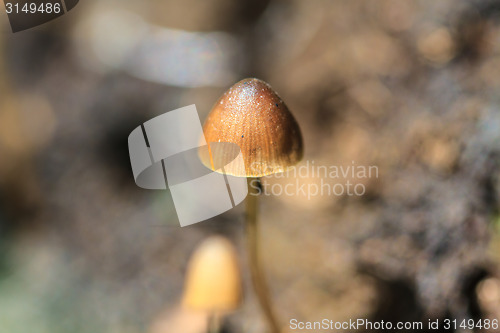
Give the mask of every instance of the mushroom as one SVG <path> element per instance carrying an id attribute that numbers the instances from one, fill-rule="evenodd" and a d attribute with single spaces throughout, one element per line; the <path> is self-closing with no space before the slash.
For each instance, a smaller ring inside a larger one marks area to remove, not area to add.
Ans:
<path id="1" fill-rule="evenodd" d="M 235 84 L 221 96 L 213 107 L 204 124 L 203 131 L 208 144 L 216 142 L 227 142 L 237 144 L 240 148 L 243 156 L 244 164 L 231 164 L 230 168 L 225 169 L 226 174 L 241 177 L 260 177 L 284 171 L 299 162 L 303 155 L 302 138 L 298 124 L 282 100 L 268 83 L 258 79 L 248 78 Z M 213 168 L 209 160 L 202 158 L 202 162 L 208 167 Z"/>
<path id="2" fill-rule="evenodd" d="M 219 332 L 220 319 L 223 314 L 238 308 L 241 302 L 242 294 L 241 274 L 239 267 L 235 248 L 229 240 L 221 236 L 211 236 L 200 244 L 190 259 L 186 276 L 183 298 L 182 303 L 184 307 L 194 310 L 199 310 L 207 312 L 209 316 L 209 332 Z"/>
<path id="3" fill-rule="evenodd" d="M 284 171 L 299 162 L 303 156 L 302 136 L 298 124 L 283 101 L 267 82 L 253 78 L 248 78 L 236 83 L 223 94 L 213 107 L 204 124 L 203 130 L 209 151 L 212 143 L 232 143 L 238 145 L 243 157 L 243 163 L 231 163 L 222 169 L 224 173 L 234 176 L 248 178 L 249 193 L 246 204 L 246 228 L 247 232 L 249 261 L 253 285 L 264 314 L 272 332 L 279 332 L 280 328 L 272 307 L 268 289 L 260 263 L 258 243 L 258 230 L 257 217 L 258 205 L 257 198 L 262 190 L 260 184 L 260 177 Z M 214 166 L 214 160 L 230 160 L 227 155 L 234 156 L 234 151 L 224 153 L 219 150 L 211 152 L 209 157 L 200 155 L 202 162 L 208 167 L 215 171 L 220 168 Z"/>

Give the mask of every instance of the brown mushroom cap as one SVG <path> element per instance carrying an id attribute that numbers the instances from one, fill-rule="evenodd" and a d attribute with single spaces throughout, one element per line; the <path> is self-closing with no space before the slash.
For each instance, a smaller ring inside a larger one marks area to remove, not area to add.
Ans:
<path id="1" fill-rule="evenodd" d="M 203 129 L 206 140 L 208 144 L 216 142 L 227 142 L 237 144 L 241 150 L 244 163 L 232 163 L 225 168 L 224 172 L 230 175 L 242 177 L 259 177 L 285 171 L 289 167 L 294 165 L 302 159 L 303 153 L 302 137 L 298 124 L 282 100 L 269 84 L 261 80 L 253 78 L 249 78 L 238 82 L 223 94 L 213 107 L 206 120 Z M 214 170 L 214 162 L 205 156 L 200 158 L 204 164 Z"/>

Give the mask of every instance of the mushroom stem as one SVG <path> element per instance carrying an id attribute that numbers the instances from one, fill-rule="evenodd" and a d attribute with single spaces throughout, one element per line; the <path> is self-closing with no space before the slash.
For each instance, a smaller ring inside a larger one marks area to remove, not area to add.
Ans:
<path id="1" fill-rule="evenodd" d="M 246 225 L 248 241 L 248 247 L 249 263 L 252 282 L 259 302 L 272 333 L 280 333 L 280 327 L 277 320 L 271 303 L 271 299 L 268 287 L 265 280 L 264 273 L 260 264 L 258 240 L 258 217 L 258 197 L 261 191 L 260 182 L 260 178 L 249 177 L 248 180 L 248 194 L 246 201 Z"/>
<path id="2" fill-rule="evenodd" d="M 208 318 L 208 328 L 207 333 L 219 333 L 220 331 L 220 318 L 218 314 L 214 312 L 210 314 Z"/>

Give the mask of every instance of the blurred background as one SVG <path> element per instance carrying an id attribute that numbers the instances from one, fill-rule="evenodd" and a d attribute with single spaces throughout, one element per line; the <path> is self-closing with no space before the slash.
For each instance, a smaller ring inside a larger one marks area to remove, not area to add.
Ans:
<path id="1" fill-rule="evenodd" d="M 257 77 L 270 83 L 285 101 L 301 126 L 305 147 L 305 160 L 324 165 L 374 165 L 379 167 L 379 178 L 360 180 L 367 190 L 364 196 L 266 196 L 261 202 L 261 233 L 263 262 L 277 311 L 285 326 L 292 317 L 300 321 L 365 319 L 392 321 L 425 321 L 429 319 L 500 318 L 500 198 L 500 2 L 485 0 L 379 0 L 375 1 L 279 0 L 165 0 L 135 1 L 85 0 L 65 16 L 36 28 L 12 35 L 3 14 L 0 40 L 0 332 L 191 333 L 206 331 L 205 316 L 180 308 L 187 261 L 198 243 L 211 234 L 224 234 L 236 244 L 245 281 L 245 297 L 242 307 L 226 317 L 224 332 L 265 332 L 265 325 L 250 287 L 243 233 L 243 206 L 205 222 L 180 229 L 169 191 L 151 191 L 138 188 L 133 181 L 126 138 L 135 127 L 158 114 L 195 103 L 202 122 L 216 100 L 230 85 L 246 77 Z M 264 182 L 321 183 L 314 176 Z"/>

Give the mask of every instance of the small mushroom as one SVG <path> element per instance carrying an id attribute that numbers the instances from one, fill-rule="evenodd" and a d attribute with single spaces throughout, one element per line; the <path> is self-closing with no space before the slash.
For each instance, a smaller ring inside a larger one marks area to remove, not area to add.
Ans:
<path id="1" fill-rule="evenodd" d="M 248 78 L 236 83 L 224 93 L 214 105 L 203 126 L 203 130 L 207 143 L 226 142 L 237 144 L 241 150 L 245 165 L 234 163 L 224 170 L 227 174 L 240 177 L 259 177 L 285 171 L 289 167 L 294 165 L 302 159 L 303 153 L 302 137 L 298 124 L 282 100 L 269 84 L 261 80 L 253 78 Z M 208 167 L 214 169 L 208 158 L 202 158 L 202 162 Z"/>
<path id="2" fill-rule="evenodd" d="M 206 141 L 208 145 L 209 154 L 199 154 L 203 164 L 215 171 L 221 169 L 223 173 L 234 176 L 248 178 L 249 194 L 246 200 L 246 234 L 248 246 L 249 263 L 253 286 L 264 315 L 272 333 L 277 333 L 281 330 L 272 305 L 271 299 L 259 257 L 258 224 L 258 196 L 261 191 L 259 177 L 284 171 L 299 162 L 303 156 L 303 146 L 301 133 L 298 124 L 282 100 L 269 84 L 259 79 L 249 78 L 238 82 L 226 91 L 213 107 L 206 120 L 203 129 Z M 229 145 L 222 143 L 236 144 L 242 152 L 243 162 L 228 163 L 235 154 L 234 149 Z M 221 143 L 229 148 L 218 149 L 216 143 Z"/>
<path id="3" fill-rule="evenodd" d="M 240 305 L 242 292 L 241 281 L 241 277 L 235 248 L 230 241 L 221 236 L 212 236 L 201 243 L 192 256 L 189 263 L 186 278 L 183 300 L 183 305 L 187 308 L 212 312 L 223 312 L 237 309 Z"/>
<path id="4" fill-rule="evenodd" d="M 202 311 L 207 313 L 209 317 L 208 328 L 208 332 L 215 333 L 220 331 L 220 322 L 223 315 L 228 312 L 236 309 L 240 306 L 242 295 L 242 288 L 241 275 L 239 267 L 235 248 L 230 241 L 221 236 L 212 236 L 205 240 L 196 250 L 192 256 L 188 266 L 182 303 L 185 308 Z"/>

